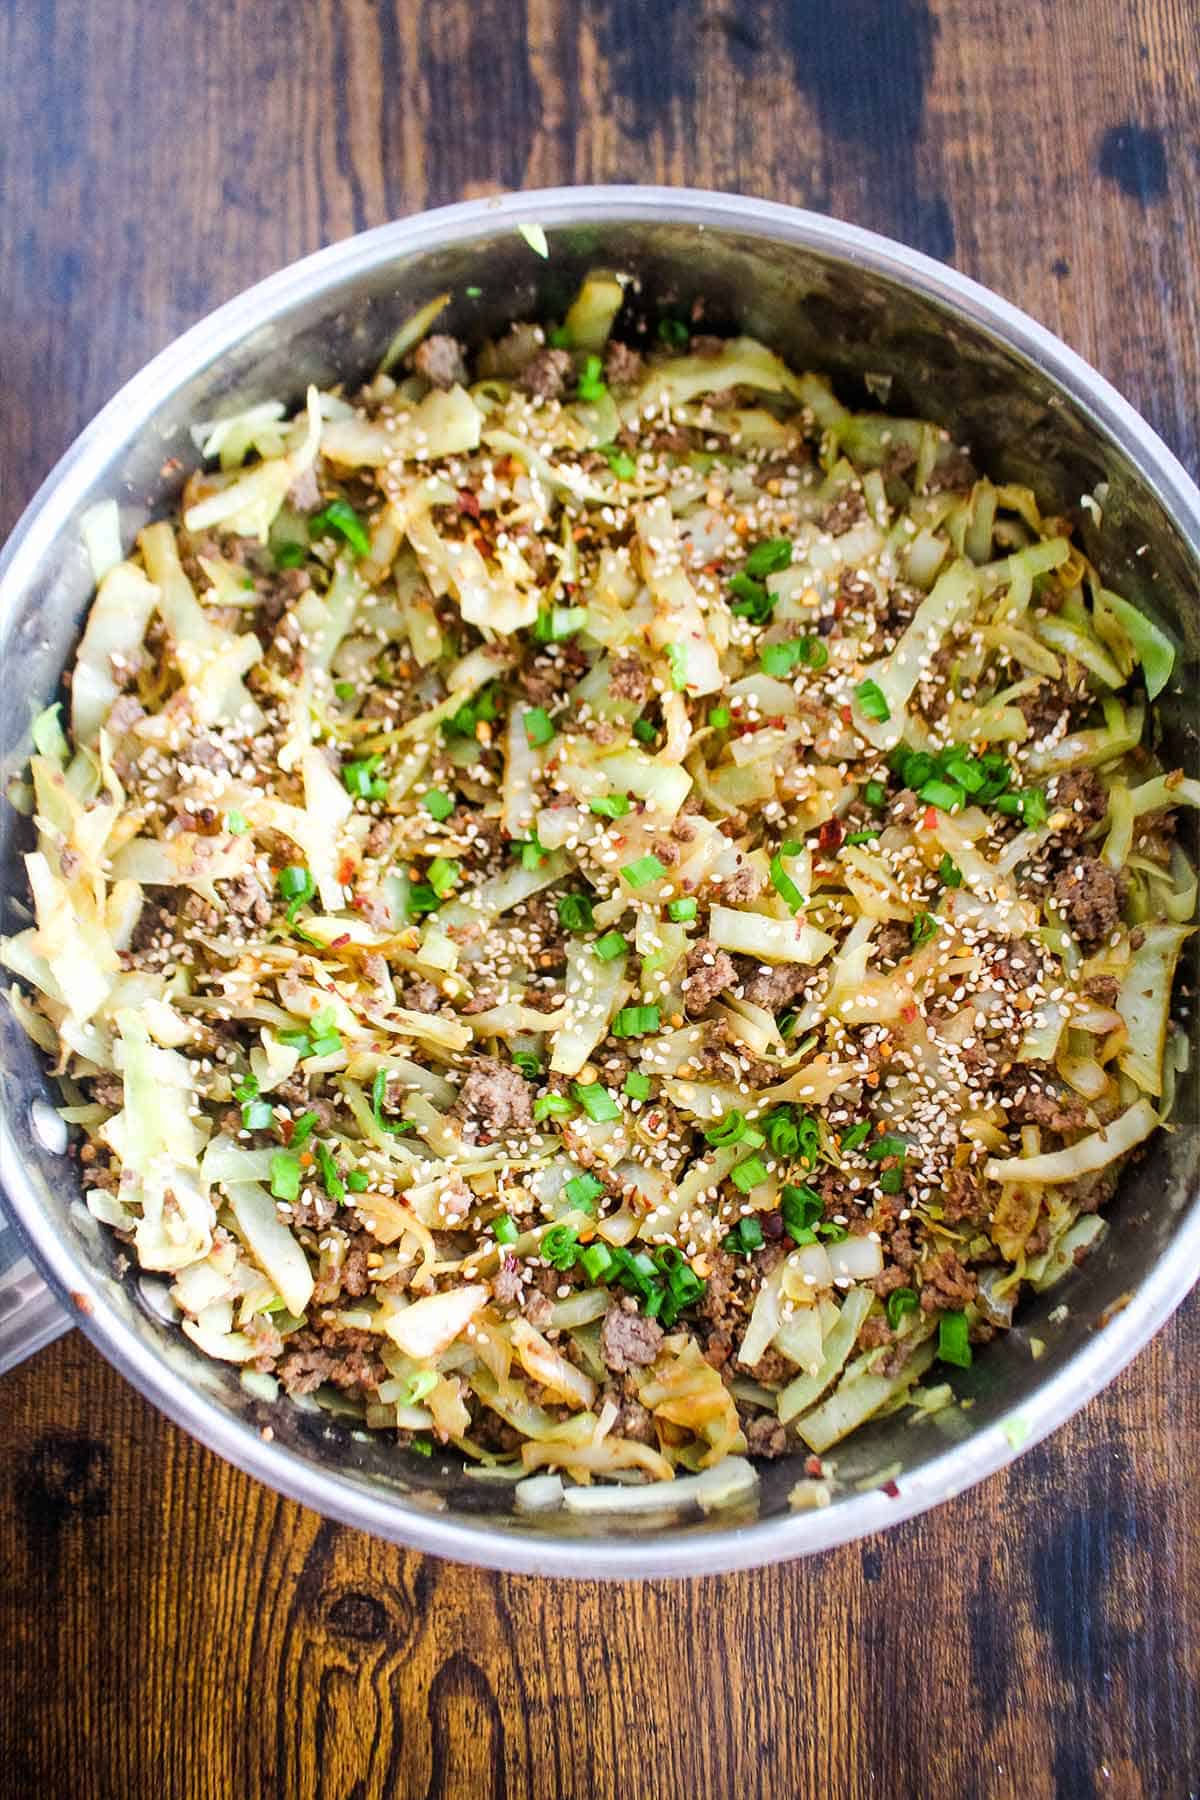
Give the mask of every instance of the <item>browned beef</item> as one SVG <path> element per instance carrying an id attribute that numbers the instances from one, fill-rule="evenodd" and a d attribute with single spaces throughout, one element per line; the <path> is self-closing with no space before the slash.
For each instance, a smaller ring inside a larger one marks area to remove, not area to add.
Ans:
<path id="1" fill-rule="evenodd" d="M 620 657 L 612 666 L 610 677 L 610 689 L 614 697 L 625 699 L 641 704 L 649 693 L 649 678 L 647 669 L 640 657 L 633 653 Z"/>
<path id="2" fill-rule="evenodd" d="M 400 996 L 401 1005 L 406 1009 L 426 1014 L 436 1013 L 441 1003 L 441 995 L 436 985 L 429 980 L 418 978 L 407 984 L 403 989 Z"/>
<path id="3" fill-rule="evenodd" d="M 451 335 L 438 333 L 426 338 L 413 353 L 412 360 L 413 370 L 437 388 L 447 389 L 468 379 L 463 345 Z"/>
<path id="4" fill-rule="evenodd" d="M 746 1001 L 775 1014 L 786 1007 L 806 985 L 811 972 L 807 967 L 795 964 L 784 964 L 777 967 L 760 967 L 743 984 L 742 996 Z"/>
<path id="5" fill-rule="evenodd" d="M 287 1391 L 292 1395 L 305 1394 L 328 1382 L 343 1390 L 372 1390 L 388 1377 L 386 1368 L 376 1353 L 378 1339 L 368 1332 L 331 1326 L 297 1331 L 286 1340 L 287 1350 L 275 1371 Z"/>
<path id="6" fill-rule="evenodd" d="M 1092 769 L 1083 768 L 1066 772 L 1057 778 L 1050 795 L 1053 808 L 1069 813 L 1070 817 L 1063 827 L 1064 832 L 1081 834 L 1103 821 L 1108 811 L 1108 795 L 1103 783 Z"/>
<path id="7" fill-rule="evenodd" d="M 900 920 L 890 920 L 881 924 L 874 934 L 871 941 L 875 959 L 882 964 L 893 965 L 909 955 L 912 949 L 912 931 L 909 924 Z"/>
<path id="8" fill-rule="evenodd" d="M 663 1331 L 656 1321 L 635 1312 L 627 1312 L 619 1305 L 613 1305 L 605 1316 L 601 1334 L 601 1355 L 607 1367 L 617 1373 L 622 1373 L 633 1367 L 647 1366 L 655 1360 L 663 1339 Z"/>
<path id="9" fill-rule="evenodd" d="M 1065 714 L 1069 715 L 1073 707 L 1079 704 L 1080 694 L 1065 682 L 1053 682 L 1045 679 L 1034 693 L 1021 697 L 1016 703 L 1029 725 L 1032 740 L 1039 741 L 1051 733 Z"/>
<path id="10" fill-rule="evenodd" d="M 789 1381 L 797 1372 L 797 1365 L 777 1349 L 769 1348 L 749 1370 L 750 1378 L 762 1386 L 773 1387 L 782 1385 Z"/>
<path id="11" fill-rule="evenodd" d="M 145 710 L 137 699 L 131 695 L 122 695 L 114 702 L 107 720 L 106 728 L 111 736 L 117 737 L 127 734 L 145 715 Z"/>
<path id="12" fill-rule="evenodd" d="M 235 914 L 251 920 L 263 928 L 271 922 L 272 908 L 270 897 L 257 875 L 253 871 L 249 871 L 217 885 L 227 908 Z"/>
<path id="13" fill-rule="evenodd" d="M 926 1312 L 961 1308 L 976 1295 L 978 1284 L 976 1275 L 963 1264 L 955 1252 L 947 1250 L 938 1255 L 927 1267 L 920 1291 L 920 1306 Z"/>
<path id="14" fill-rule="evenodd" d="M 520 1299 L 523 1289 L 522 1266 L 518 1259 L 510 1254 L 504 1253 L 501 1258 L 499 1269 L 492 1282 L 493 1295 L 496 1301 L 503 1305 L 513 1304 Z"/>
<path id="15" fill-rule="evenodd" d="M 538 351 L 521 371 L 516 384 L 533 397 L 545 399 L 561 399 L 566 391 L 567 381 L 572 369 L 572 359 L 569 351 L 553 348 L 545 348 Z"/>
<path id="16" fill-rule="evenodd" d="M 857 1349 L 865 1352 L 893 1342 L 893 1334 L 883 1314 L 873 1314 L 864 1321 L 857 1339 Z"/>
<path id="17" fill-rule="evenodd" d="M 747 863 L 720 884 L 717 890 L 722 901 L 732 904 L 756 899 L 762 891 L 765 879 L 754 865 Z"/>
<path id="18" fill-rule="evenodd" d="M 737 977 L 735 965 L 728 954 L 714 945 L 710 939 L 705 938 L 698 941 L 689 952 L 687 958 L 687 974 L 683 984 L 686 1008 L 689 1014 L 695 1016 L 703 1012 L 714 998 L 735 984 Z"/>
<path id="19" fill-rule="evenodd" d="M 605 381 L 611 386 L 615 387 L 632 385 L 641 377 L 643 361 L 639 352 L 627 345 L 612 339 L 607 346 L 604 361 Z"/>
<path id="20" fill-rule="evenodd" d="M 773 1460 L 785 1455 L 789 1449 L 786 1428 L 774 1414 L 761 1413 L 744 1424 L 748 1455 Z"/>
<path id="21" fill-rule="evenodd" d="M 925 492 L 931 495 L 947 492 L 966 494 L 970 492 L 979 476 L 969 456 L 959 446 L 951 446 L 942 451 L 937 464 L 926 483 Z"/>
<path id="22" fill-rule="evenodd" d="M 996 974 L 1004 985 L 1015 991 L 1026 991 L 1039 982 L 1042 974 L 1042 962 L 1035 945 L 1025 938 L 1006 938 L 1001 944 L 992 966 Z"/>
<path id="23" fill-rule="evenodd" d="M 987 1216 L 987 1203 L 982 1192 L 979 1176 L 974 1170 L 966 1167 L 949 1170 L 943 1186 L 945 1195 L 943 1216 L 946 1223 L 952 1225 L 964 1221 L 979 1223 Z"/>
<path id="24" fill-rule="evenodd" d="M 835 536 L 842 535 L 867 518 L 866 503 L 860 487 L 847 487 L 836 500 L 826 507 L 821 515 L 819 523 L 822 530 Z"/>
<path id="25" fill-rule="evenodd" d="M 1125 875 L 1097 857 L 1077 857 L 1056 878 L 1053 889 L 1053 903 L 1083 947 L 1092 948 L 1105 941 L 1119 923 L 1126 886 Z"/>
<path id="26" fill-rule="evenodd" d="M 1119 996 L 1121 984 L 1116 976 L 1102 974 L 1090 977 L 1083 984 L 1083 992 L 1099 1005 L 1112 1008 Z"/>
<path id="27" fill-rule="evenodd" d="M 1061 1135 L 1082 1129 L 1086 1123 L 1086 1110 L 1079 1099 L 1066 1093 L 1055 1081 L 1047 1085 L 1045 1068 L 1025 1064 L 1014 1067 L 1002 1080 L 1002 1091 L 1012 1099 L 1012 1105 L 1005 1109 L 1008 1120 L 1016 1124 L 1032 1124 Z"/>
<path id="28" fill-rule="evenodd" d="M 481 1058 L 474 1063 L 460 1091 L 453 1110 L 455 1116 L 464 1121 L 468 1131 L 481 1127 L 490 1135 L 514 1128 L 523 1128 L 533 1125 L 530 1086 L 516 1070 L 491 1058 Z"/>

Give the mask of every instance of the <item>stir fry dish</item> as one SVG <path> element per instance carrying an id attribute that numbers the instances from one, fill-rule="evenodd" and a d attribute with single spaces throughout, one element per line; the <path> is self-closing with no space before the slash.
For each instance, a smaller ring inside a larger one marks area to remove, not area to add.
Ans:
<path id="1" fill-rule="evenodd" d="M 167 516 L 123 546 L 115 504 L 84 520 L 97 585 L 64 700 L 35 718 L 30 769 L 9 795 L 31 818 L 28 925 L 4 941 L 11 1008 L 53 1066 L 89 1212 L 119 1238 L 126 1266 L 166 1274 L 180 1330 L 264 1401 L 321 1405 L 426 1456 L 454 1451 L 486 1479 L 523 1481 L 532 1506 L 581 1491 L 661 1505 L 659 1483 L 692 1479 L 712 1505 L 754 1483 L 752 1459 L 794 1453 L 812 1475 L 845 1436 L 889 1411 L 951 1404 L 957 1376 L 1012 1319 L 1023 1288 L 1053 1285 L 1096 1243 L 1123 1163 L 1167 1121 L 1185 1052 L 1170 1000 L 1198 889 L 1175 827 L 1200 783 L 1155 758 L 1150 707 L 1173 673 L 1171 636 L 1107 585 L 1043 496 L 989 479 L 939 425 L 845 406 L 822 374 L 795 372 L 760 341 L 706 335 L 697 316 L 639 314 L 636 283 L 595 271 L 560 322 L 521 323 L 473 350 L 434 330 L 443 295 L 403 328 L 369 386 L 268 403 L 195 428 L 201 459 Z"/>

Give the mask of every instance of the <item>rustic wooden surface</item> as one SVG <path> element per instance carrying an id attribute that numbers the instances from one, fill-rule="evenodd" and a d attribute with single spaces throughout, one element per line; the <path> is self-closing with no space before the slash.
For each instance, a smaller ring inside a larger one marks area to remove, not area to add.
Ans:
<path id="1" fill-rule="evenodd" d="M 0 1793 L 24 1796 L 571 1796 L 1186 1796 L 1200 1788 L 1199 1306 L 1194 1300 L 1123 1378 L 1048 1444 L 930 1518 L 800 1566 L 690 1584 L 572 1586 L 488 1575 L 403 1553 L 327 1523 L 251 1484 L 164 1422 L 74 1336 L 5 1379 L 0 1407 Z M 6 527 L 78 427 L 145 358 L 216 303 L 304 251 L 404 212 L 505 186 L 643 179 L 740 189 L 835 212 L 945 257 L 1031 310 L 1112 376 L 1197 473 L 1200 372 L 1200 37 L 1194 0 L 938 0 L 315 0 L 4 0 L 0 10 L 0 136 L 6 163 L 0 219 L 0 527 Z"/>

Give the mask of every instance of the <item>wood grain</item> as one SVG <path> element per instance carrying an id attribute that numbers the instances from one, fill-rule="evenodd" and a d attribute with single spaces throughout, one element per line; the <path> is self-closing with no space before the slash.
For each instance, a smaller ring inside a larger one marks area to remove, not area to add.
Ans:
<path id="1" fill-rule="evenodd" d="M 1200 1787 L 1200 1501 L 1197 1497 L 1199 1307 L 1193 1302 L 1100 1401 L 1014 1468 L 923 1520 L 801 1565 L 691 1584 L 561 1585 L 485 1574 L 409 1555 L 334 1526 L 248 1482 L 156 1416 L 83 1342 L 69 1338 L 5 1380 L 0 1424 L 0 1793 L 90 1797 L 655 1796 L 1188 1796 Z M 53 460 L 121 381 L 203 311 L 300 253 L 399 213 L 507 186 L 644 179 L 741 189 L 838 213 L 946 257 L 1031 310 L 1105 370 L 1197 472 L 1200 369 L 1200 59 L 1194 0 L 1035 0 L 1016 8 L 987 0 L 482 0 L 236 0 L 204 9 L 175 0 L 6 0 L 0 11 L 0 118 L 2 122 L 0 528 L 8 526 Z"/>

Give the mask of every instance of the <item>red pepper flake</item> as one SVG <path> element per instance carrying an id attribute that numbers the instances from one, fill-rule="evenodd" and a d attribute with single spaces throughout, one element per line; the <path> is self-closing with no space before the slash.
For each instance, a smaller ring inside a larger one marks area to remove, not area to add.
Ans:
<path id="1" fill-rule="evenodd" d="M 881 1491 L 889 1497 L 895 1499 L 900 1497 L 900 1490 L 894 1480 L 889 1480 L 881 1484 Z"/>
<path id="2" fill-rule="evenodd" d="M 463 489 L 457 491 L 457 505 L 459 512 L 466 515 L 475 520 L 479 520 L 481 515 L 480 503 L 477 496 L 469 490 Z"/>
<path id="3" fill-rule="evenodd" d="M 804 1464 L 805 1473 L 809 1476 L 815 1478 L 820 1478 L 824 1475 L 823 1465 L 820 1458 L 813 1453 L 807 1457 Z"/>
<path id="4" fill-rule="evenodd" d="M 342 859 L 337 870 L 337 879 L 342 886 L 347 886 L 353 881 L 356 870 L 356 864 L 353 858 L 347 856 Z"/>
<path id="5" fill-rule="evenodd" d="M 845 726 L 850 726 L 853 722 L 851 706 L 847 703 L 841 705 L 839 709 L 842 722 Z"/>
<path id="6" fill-rule="evenodd" d="M 832 853 L 839 849 L 844 841 L 845 833 L 844 827 L 839 819 L 830 819 L 821 825 L 818 832 L 818 844 L 821 850 Z"/>
<path id="7" fill-rule="evenodd" d="M 923 828 L 927 830 L 932 830 L 936 828 L 937 820 L 937 808 L 931 805 L 926 808 L 923 820 Z"/>
<path id="8" fill-rule="evenodd" d="M 329 948 L 335 950 L 347 946 L 351 941 L 351 935 L 347 932 L 337 937 L 330 942 Z"/>
<path id="9" fill-rule="evenodd" d="M 901 1008 L 901 1017 L 907 1023 L 913 1023 L 918 1015 L 918 1010 L 915 1003 L 911 1002 Z"/>

